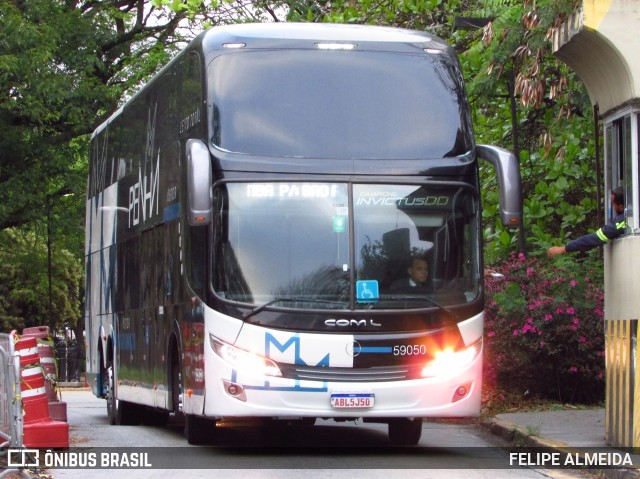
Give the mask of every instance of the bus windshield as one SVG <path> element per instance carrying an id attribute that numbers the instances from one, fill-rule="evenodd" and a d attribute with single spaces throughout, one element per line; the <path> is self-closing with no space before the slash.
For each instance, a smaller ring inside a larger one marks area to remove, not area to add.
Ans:
<path id="1" fill-rule="evenodd" d="M 405 54 L 363 51 L 341 51 L 275 50 L 277 51 L 244 52 L 222 55 L 211 62 L 209 69 L 212 108 L 211 137 L 213 145 L 224 151 L 259 156 L 340 159 L 432 159 L 462 155 L 471 149 L 472 135 L 464 89 L 458 67 L 447 54 Z"/>
<path id="2" fill-rule="evenodd" d="M 468 187 L 454 186 L 280 182 L 276 183 L 226 183 L 214 189 L 213 286 L 218 297 L 247 304 L 299 309 L 411 309 L 464 304 L 475 299 L 479 292 L 478 209 L 476 197 Z"/>

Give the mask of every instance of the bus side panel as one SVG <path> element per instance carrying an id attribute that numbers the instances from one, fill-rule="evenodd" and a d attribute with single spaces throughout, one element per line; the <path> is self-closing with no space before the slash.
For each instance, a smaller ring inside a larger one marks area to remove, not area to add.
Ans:
<path id="1" fill-rule="evenodd" d="M 162 408 L 170 407 L 169 345 L 175 320 L 184 321 L 177 344 L 186 348 L 185 357 L 190 371 L 186 386 L 203 391 L 202 359 L 203 327 L 201 308 L 191 303 L 195 294 L 187 294 L 183 231 L 180 224 L 180 140 L 205 137 L 206 120 L 202 113 L 203 83 L 201 57 L 192 50 L 154 79 L 105 124 L 100 126 L 92 139 L 86 215 L 85 258 L 86 270 L 86 294 L 85 319 L 87 335 L 87 374 L 95 395 L 103 395 L 100 375 L 109 355 L 113 353 L 118 398 Z"/>
<path id="2" fill-rule="evenodd" d="M 183 390 L 187 392 L 183 400 L 183 409 L 185 413 L 194 414 L 202 414 L 204 403 L 205 384 L 204 379 L 204 353 L 205 341 L 203 311 L 203 302 L 198 298 L 194 296 L 192 304 L 179 307 L 179 316 L 182 320 L 180 327 L 183 348 L 182 357 Z"/>
<path id="3" fill-rule="evenodd" d="M 94 393 L 99 396 L 103 393 L 100 383 L 99 375 L 101 366 L 99 353 L 103 334 L 108 335 L 112 333 L 113 327 L 112 323 L 115 304 L 114 299 L 115 294 L 117 209 L 117 185 L 113 185 L 86 202 L 86 273 L 85 328 L 87 336 L 87 379 Z M 106 360 L 106 354 L 102 354 L 102 360 Z"/>
<path id="4" fill-rule="evenodd" d="M 153 277 L 150 294 L 153 298 L 152 314 L 154 319 L 151 355 L 154 390 L 154 407 L 166 409 L 171 408 L 170 399 L 170 358 L 169 343 L 173 321 L 173 306 L 178 301 L 185 301 L 182 297 L 176 295 L 174 283 L 179 282 L 179 256 L 178 225 L 180 206 L 178 195 L 179 187 L 179 143 L 177 140 L 164 145 L 160 150 L 159 195 L 159 205 L 162 223 L 153 230 L 152 261 L 154 265 Z"/>
<path id="5" fill-rule="evenodd" d="M 156 407 L 170 409 L 174 406 L 171 403 L 171 355 L 175 353 L 170 348 L 171 336 L 178 331 L 173 329 L 177 319 L 176 310 L 180 302 L 184 302 L 182 284 L 182 278 L 180 274 L 180 255 L 179 222 L 177 218 L 177 213 L 179 209 L 179 203 L 172 203 L 176 200 L 177 186 L 174 186 L 167 202 L 175 204 L 165 206 L 164 224 L 160 233 L 163 237 L 161 257 L 159 260 L 162 265 L 159 290 L 159 300 L 157 329 L 158 338 L 156 344 L 156 352 L 161 355 L 160 361 L 162 365 L 156 368 L 154 372 L 154 379 L 158 387 L 156 394 Z M 179 351 L 181 341 L 179 333 L 176 345 Z M 171 185 L 171 176 L 167 180 Z"/>

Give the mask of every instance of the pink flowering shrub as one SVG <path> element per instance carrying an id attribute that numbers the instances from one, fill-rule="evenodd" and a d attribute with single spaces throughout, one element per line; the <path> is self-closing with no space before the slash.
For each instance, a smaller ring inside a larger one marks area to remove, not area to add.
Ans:
<path id="1" fill-rule="evenodd" d="M 528 258 L 513 254 L 510 259 L 492 269 L 504 274 L 504 278 L 488 278 L 486 282 L 485 335 L 485 385 L 511 391 L 530 394 L 537 397 L 567 402 L 593 403 L 604 399 L 604 335 L 603 292 L 600 284 L 601 272 L 588 271 L 584 265 L 572 263 L 570 272 L 558 269 L 547 259 Z"/>

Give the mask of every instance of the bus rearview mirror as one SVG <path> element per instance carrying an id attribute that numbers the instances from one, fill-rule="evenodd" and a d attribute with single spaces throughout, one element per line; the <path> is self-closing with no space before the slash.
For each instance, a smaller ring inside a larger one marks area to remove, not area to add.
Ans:
<path id="1" fill-rule="evenodd" d="M 186 143 L 187 155 L 187 175 L 188 221 L 191 226 L 202 226 L 207 225 L 211 222 L 212 212 L 212 206 L 210 189 L 212 182 L 212 171 L 209 151 L 206 145 L 200 140 L 190 139 Z"/>
<path id="2" fill-rule="evenodd" d="M 522 213 L 521 180 L 517 158 L 510 151 L 496 146 L 484 145 L 476 145 L 476 149 L 478 157 L 491 163 L 494 167 L 498 176 L 499 194 L 499 205 L 502 225 L 509 228 L 519 228 L 522 224 Z"/>

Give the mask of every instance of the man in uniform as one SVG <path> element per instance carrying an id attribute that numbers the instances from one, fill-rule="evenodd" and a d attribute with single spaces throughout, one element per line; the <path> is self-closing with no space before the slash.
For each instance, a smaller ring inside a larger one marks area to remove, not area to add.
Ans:
<path id="1" fill-rule="evenodd" d="M 625 208 L 624 203 L 624 192 L 621 186 L 611 192 L 611 199 L 614 217 L 612 221 L 599 229 L 594 233 L 588 234 L 570 242 L 565 246 L 554 246 L 549 249 L 547 253 L 548 257 L 552 257 L 556 255 L 589 250 L 603 245 L 620 236 L 625 232 L 626 224 L 624 213 Z"/>

